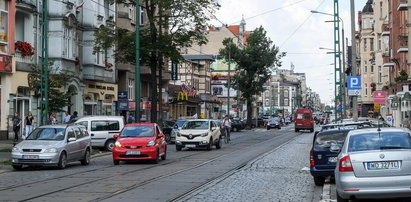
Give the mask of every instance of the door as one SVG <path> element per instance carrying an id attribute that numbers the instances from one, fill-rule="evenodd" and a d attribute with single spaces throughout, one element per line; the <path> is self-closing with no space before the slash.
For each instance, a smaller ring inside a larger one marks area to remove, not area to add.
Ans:
<path id="1" fill-rule="evenodd" d="M 78 159 L 79 159 L 78 153 L 80 149 L 80 148 L 79 144 L 77 140 L 69 142 L 68 141 L 71 138 L 77 138 L 76 135 L 76 134 L 72 128 L 68 128 L 66 134 L 67 132 L 67 143 L 66 148 L 67 156 L 67 160 L 72 161 Z"/>
<path id="2" fill-rule="evenodd" d="M 219 136 L 220 131 L 217 126 L 214 122 L 215 121 L 209 121 L 209 126 L 211 126 L 212 130 L 208 131 L 212 133 L 213 140 L 215 141 L 219 138 L 220 134 Z"/>
<path id="3" fill-rule="evenodd" d="M 92 138 L 93 146 L 96 146 L 101 147 L 105 146 L 105 143 L 109 135 L 109 126 L 108 121 L 104 120 L 92 120 L 91 123 L 90 131 Z"/>
<path id="4" fill-rule="evenodd" d="M 78 144 L 78 150 L 75 155 L 79 160 L 84 158 L 85 151 L 87 147 L 88 143 L 87 141 L 89 139 L 85 137 L 87 136 L 81 131 L 80 132 L 80 128 L 76 128 L 78 127 L 74 128 L 73 127 L 74 132 L 75 132 Z"/>
<path id="5" fill-rule="evenodd" d="M 25 131 L 24 128 L 24 122 L 25 118 L 30 110 L 31 110 L 30 105 L 30 98 L 26 97 L 16 97 L 15 100 L 15 108 L 16 112 L 18 112 L 22 121 L 22 124 L 20 128 L 20 133 L 19 133 L 22 137 L 26 134 L 22 133 Z"/>
<path id="6" fill-rule="evenodd" d="M 157 125 L 156 127 L 155 125 L 156 129 L 156 144 L 158 145 L 159 149 L 160 155 L 164 155 L 166 151 L 165 150 L 165 139 L 164 137 L 160 138 L 158 138 L 158 135 L 162 133 L 162 132 Z"/>

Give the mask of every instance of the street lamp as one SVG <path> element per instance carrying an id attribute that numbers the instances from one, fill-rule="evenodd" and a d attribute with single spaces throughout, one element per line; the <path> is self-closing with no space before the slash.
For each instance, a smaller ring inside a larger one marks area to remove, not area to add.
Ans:
<path id="1" fill-rule="evenodd" d="M 339 20 L 337 21 L 331 21 L 333 22 L 337 22 L 341 21 L 342 25 L 341 31 L 342 35 L 342 56 L 343 54 L 342 60 L 343 66 L 342 64 L 342 68 L 345 73 L 345 53 L 344 34 L 344 22 L 342 18 L 338 15 L 338 11 L 336 14 L 331 14 L 314 10 L 311 10 L 311 13 L 315 14 L 319 14 L 331 16 L 335 17 L 338 17 Z M 341 110 L 341 116 L 346 113 L 343 113 L 343 108 L 345 112 L 346 106 L 346 97 L 345 88 L 343 93 L 343 87 L 345 84 L 345 76 L 342 76 L 341 71 L 341 67 L 340 65 L 340 79 L 339 77 L 340 85 L 340 95 L 343 99 L 343 106 Z M 336 58 L 337 56 L 337 54 L 341 54 L 341 52 L 337 51 L 334 48 L 334 53 Z M 336 99 L 335 104 L 337 108 L 337 90 L 336 88 L 335 95 Z M 336 62 L 335 61 L 335 70 L 337 66 Z M 338 39 L 338 44 L 340 44 L 340 39 Z M 337 112 L 335 116 L 336 120 L 337 118 Z M 338 61 L 340 64 L 341 65 L 341 62 L 342 61 Z M 335 78 L 337 78 L 336 76 L 335 74 Z M 338 6 L 338 1 L 337 4 Z M 335 35 L 335 30 L 334 33 Z"/>
<path id="2" fill-rule="evenodd" d="M 140 37 L 140 7 L 139 0 L 136 0 L 136 7 L 135 5 L 136 13 L 136 20 L 135 27 L 136 25 L 135 42 L 135 51 L 136 49 L 135 58 L 135 108 L 135 119 L 138 124 L 140 121 L 140 94 Z"/>

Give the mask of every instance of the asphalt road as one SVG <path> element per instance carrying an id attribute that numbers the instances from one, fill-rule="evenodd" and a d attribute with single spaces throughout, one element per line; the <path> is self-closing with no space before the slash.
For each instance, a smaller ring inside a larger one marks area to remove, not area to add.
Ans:
<path id="1" fill-rule="evenodd" d="M 262 183 L 254 183 L 254 189 L 264 188 L 264 192 L 259 193 L 253 200 L 270 200 L 283 201 L 280 199 L 298 201 L 318 201 L 321 193 L 321 188 L 315 187 L 310 175 L 303 167 L 308 166 L 308 158 L 309 144 L 312 138 L 312 133 L 295 133 L 292 125 L 279 130 L 273 129 L 268 131 L 263 129 L 233 133 L 231 144 L 223 144 L 222 149 L 209 151 L 201 150 L 186 150 L 179 152 L 175 151 L 174 145 L 169 145 L 167 159 L 156 165 L 149 162 L 122 163 L 118 166 L 113 166 L 111 156 L 105 156 L 94 158 L 89 166 L 83 166 L 79 163 L 70 164 L 65 170 L 58 170 L 50 168 L 28 168 L 21 171 L 7 171 L 0 174 L 0 201 L 183 201 L 187 200 L 191 201 L 204 200 L 204 194 L 216 185 L 222 185 L 234 177 L 242 182 L 253 183 L 255 176 L 248 176 L 247 173 L 261 173 L 256 175 L 267 179 L 271 175 L 275 175 Z M 221 201 L 221 193 L 226 194 L 222 188 L 220 192 L 214 190 L 215 196 L 205 201 Z M 232 201 L 244 201 L 236 191 L 231 191 Z M 247 190 L 247 185 L 242 185 L 241 190 Z M 248 195 L 254 195 L 253 190 L 248 190 Z M 266 187 L 275 184 L 272 191 Z M 291 194 L 295 192 L 304 194 Z M 231 189 L 236 190 L 235 185 Z M 237 176 L 247 176 L 243 178 Z"/>

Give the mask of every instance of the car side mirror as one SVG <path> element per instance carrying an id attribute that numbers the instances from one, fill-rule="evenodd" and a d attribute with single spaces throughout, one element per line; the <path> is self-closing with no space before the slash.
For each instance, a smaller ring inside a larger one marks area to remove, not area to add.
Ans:
<path id="1" fill-rule="evenodd" d="M 113 137 L 115 139 L 117 139 L 119 136 L 119 134 L 114 134 Z"/>
<path id="2" fill-rule="evenodd" d="M 174 125 L 173 127 L 174 129 L 178 129 L 178 125 Z"/>
<path id="3" fill-rule="evenodd" d="M 76 141 L 76 138 L 74 137 L 70 137 L 69 139 L 68 137 L 68 142 L 72 142 Z"/>
<path id="4" fill-rule="evenodd" d="M 330 151 L 333 152 L 340 152 L 341 150 L 341 146 L 339 145 L 334 144 L 330 146 Z"/>
<path id="5" fill-rule="evenodd" d="M 163 138 L 164 136 L 165 135 L 161 133 L 157 135 L 157 138 Z"/>

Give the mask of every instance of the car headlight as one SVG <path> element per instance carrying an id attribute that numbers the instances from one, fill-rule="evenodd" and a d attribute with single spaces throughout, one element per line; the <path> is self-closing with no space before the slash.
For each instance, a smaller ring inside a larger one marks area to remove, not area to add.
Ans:
<path id="1" fill-rule="evenodd" d="M 205 137 L 208 136 L 208 131 L 207 133 L 203 133 L 202 132 L 201 137 Z"/>
<path id="2" fill-rule="evenodd" d="M 155 145 L 155 141 L 154 140 L 150 140 L 147 144 L 147 145 L 145 146 L 150 147 Z"/>
<path id="3" fill-rule="evenodd" d="M 43 152 L 48 153 L 57 153 L 57 149 L 55 148 L 50 148 L 48 149 L 47 149 Z"/>
<path id="4" fill-rule="evenodd" d="M 120 142 L 118 141 L 115 142 L 115 147 L 117 147 L 121 148 L 122 146 Z"/>
<path id="5" fill-rule="evenodd" d="M 20 152 L 20 149 L 17 147 L 13 147 L 12 150 L 12 152 Z"/>

